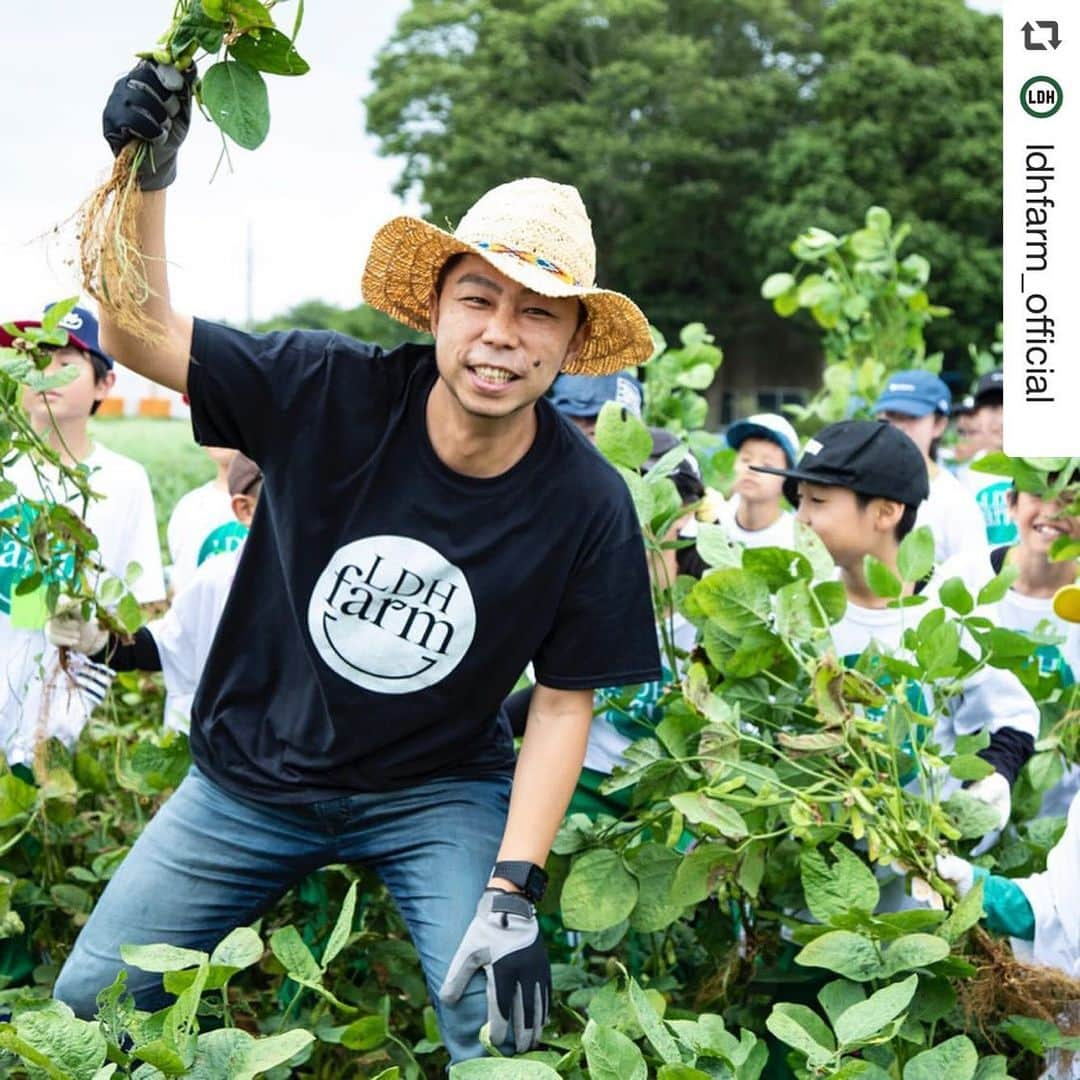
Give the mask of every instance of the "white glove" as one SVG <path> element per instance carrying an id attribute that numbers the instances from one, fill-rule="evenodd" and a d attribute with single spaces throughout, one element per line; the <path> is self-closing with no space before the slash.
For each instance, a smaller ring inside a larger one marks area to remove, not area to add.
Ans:
<path id="1" fill-rule="evenodd" d="M 81 614 L 81 601 L 69 596 L 63 595 L 58 598 L 55 614 L 46 622 L 45 633 L 48 641 L 57 648 L 67 648 L 91 656 L 103 649 L 108 641 L 108 633 L 100 627 L 95 619 L 85 620 Z"/>
<path id="2" fill-rule="evenodd" d="M 1011 812 L 1011 793 L 1008 779 L 996 772 L 974 783 L 967 789 L 967 793 L 997 811 L 999 815 L 998 829 L 1003 829 L 1009 820 Z"/>
<path id="3" fill-rule="evenodd" d="M 955 855 L 937 855 L 936 860 L 936 866 L 938 873 L 943 879 L 952 883 L 956 890 L 958 898 L 962 899 L 972 888 L 974 884 L 974 869 L 971 863 Z"/>

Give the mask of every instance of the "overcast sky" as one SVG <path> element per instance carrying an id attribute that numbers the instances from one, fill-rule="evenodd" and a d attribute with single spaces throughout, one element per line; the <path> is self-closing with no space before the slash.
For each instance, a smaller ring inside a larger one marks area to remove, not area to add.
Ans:
<path id="1" fill-rule="evenodd" d="M 210 184 L 221 146 L 214 128 L 197 115 L 180 160 L 180 177 L 170 192 L 169 243 L 174 301 L 181 310 L 242 323 L 246 315 L 245 252 L 249 228 L 255 251 L 253 308 L 256 319 L 269 317 L 306 298 L 321 298 L 344 306 L 358 302 L 362 264 L 374 229 L 403 208 L 391 192 L 397 164 L 376 155 L 374 141 L 364 136 L 363 98 L 375 52 L 391 33 L 408 0 L 312 0 L 297 44 L 313 70 L 298 79 L 270 78 L 272 125 L 268 141 L 254 154 L 232 148 L 233 172 L 224 167 Z M 0 320 L 37 313 L 44 301 L 78 292 L 78 277 L 70 263 L 75 247 L 73 229 L 63 223 L 110 167 L 111 156 L 100 134 L 100 111 L 113 82 L 164 29 L 170 5 L 166 0 L 103 0 L 87 6 L 71 0 L 37 0 L 5 6 L 0 94 L 0 128 L 4 137 L 0 171 Z M 972 6 L 1000 12 L 1001 2 L 974 0 Z M 291 21 L 293 3 L 283 3 L 278 10 Z"/>

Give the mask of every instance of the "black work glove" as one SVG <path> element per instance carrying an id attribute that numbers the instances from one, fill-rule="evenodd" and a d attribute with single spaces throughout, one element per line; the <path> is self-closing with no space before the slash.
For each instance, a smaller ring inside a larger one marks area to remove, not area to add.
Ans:
<path id="1" fill-rule="evenodd" d="M 549 961 L 532 904 L 522 895 L 489 887 L 481 896 L 476 913 L 451 963 L 439 996 L 448 1005 L 458 1001 L 474 973 L 483 967 L 487 978 L 488 1019 L 491 1042 L 497 1047 L 503 1044 L 512 1028 L 516 1053 L 526 1052 L 538 1044 L 550 1008 L 551 978 Z"/>
<path id="2" fill-rule="evenodd" d="M 115 156 L 134 138 L 150 144 L 139 169 L 138 182 L 142 190 L 158 190 L 171 184 L 175 178 L 177 152 L 187 133 L 190 124 L 192 87 L 196 77 L 194 64 L 182 72 L 173 66 L 142 60 L 131 71 L 116 82 L 103 111 L 103 133 Z"/>

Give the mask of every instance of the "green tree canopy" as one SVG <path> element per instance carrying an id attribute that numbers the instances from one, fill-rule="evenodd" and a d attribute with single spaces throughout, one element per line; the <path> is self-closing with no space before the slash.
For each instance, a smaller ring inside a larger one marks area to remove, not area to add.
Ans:
<path id="1" fill-rule="evenodd" d="M 428 336 L 417 333 L 367 304 L 362 304 L 352 308 L 343 308 L 318 300 L 308 300 L 294 306 L 284 313 L 257 325 L 256 329 L 261 332 L 286 329 L 303 329 L 334 330 L 366 342 L 378 344 L 388 349 L 407 341 L 420 341 L 431 340 Z"/>
<path id="2" fill-rule="evenodd" d="M 948 346 L 990 336 L 1000 308 L 1000 19 L 968 10 L 960 0 L 467 0 L 414 0 L 377 60 L 367 122 L 385 152 L 405 159 L 397 190 L 419 193 L 435 221 L 454 223 L 484 189 L 521 175 L 542 175 L 579 186 L 594 222 L 600 283 L 629 292 L 668 333 L 689 320 L 705 320 L 725 344 L 752 322 L 759 328 L 777 321 L 756 286 L 781 261 L 791 236 L 812 223 L 847 232 L 875 202 L 914 225 L 914 242 L 931 257 L 941 300 L 958 311 Z"/>

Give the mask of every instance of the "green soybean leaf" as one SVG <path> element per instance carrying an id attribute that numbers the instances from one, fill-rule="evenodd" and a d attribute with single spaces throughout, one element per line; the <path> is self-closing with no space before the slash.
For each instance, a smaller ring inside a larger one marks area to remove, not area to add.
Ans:
<path id="1" fill-rule="evenodd" d="M 597 418 L 595 435 L 597 447 L 608 460 L 631 470 L 638 470 L 650 456 L 652 449 L 652 437 L 644 423 L 621 405 L 612 401 L 604 404 Z"/>
<path id="2" fill-rule="evenodd" d="M 821 967 L 858 982 L 865 982 L 880 976 L 882 965 L 876 946 L 870 939 L 849 931 L 831 931 L 817 938 L 804 947 L 795 958 L 796 963 L 808 967 Z"/>
<path id="3" fill-rule="evenodd" d="M 771 606 L 768 583 L 759 576 L 742 569 L 731 568 L 719 570 L 704 577 L 694 589 L 692 595 L 705 613 L 725 632 L 737 635 L 745 634 L 753 627 L 758 627 L 768 620 Z"/>
<path id="4" fill-rule="evenodd" d="M 246 64 L 233 60 L 215 63 L 203 76 L 201 87 L 202 101 L 216 124 L 241 147 L 252 150 L 261 145 L 269 132 L 270 116 L 267 88 L 261 74 Z"/>
<path id="5" fill-rule="evenodd" d="M 164 944 L 153 944 L 149 945 L 121 945 L 120 954 L 125 963 L 149 972 L 162 973 L 200 966 L 209 959 L 205 952 Z"/>
<path id="6" fill-rule="evenodd" d="M 629 869 L 638 882 L 639 889 L 637 902 L 630 919 L 631 928 L 640 932 L 653 932 L 661 930 L 677 920 L 682 911 L 681 907 L 671 902 L 671 895 L 676 873 L 682 862 L 682 856 L 660 843 L 647 843 L 626 851 L 626 861 Z"/>
<path id="7" fill-rule="evenodd" d="M 736 568 L 741 565 L 742 555 L 742 548 L 731 540 L 723 526 L 715 524 L 701 523 L 698 527 L 698 534 L 695 544 L 696 551 L 710 567 L 721 568 Z"/>
<path id="8" fill-rule="evenodd" d="M 658 1056 L 666 1063 L 679 1063 L 681 1059 L 677 1043 L 653 1005 L 650 998 L 634 979 L 630 978 L 626 989 L 635 1016 L 645 1036 Z"/>
<path id="9" fill-rule="evenodd" d="M 882 562 L 872 555 L 866 555 L 864 561 L 864 574 L 868 585 L 875 594 L 881 597 L 891 599 L 900 598 L 902 590 L 902 584 L 899 578 Z"/>
<path id="10" fill-rule="evenodd" d="M 666 1064 L 661 1067 L 657 1074 L 657 1080 L 711 1080 L 710 1074 L 684 1064 Z"/>
<path id="11" fill-rule="evenodd" d="M 841 582 L 831 581 L 833 582 L 821 582 L 814 586 L 812 590 L 823 610 L 827 619 L 830 624 L 838 622 L 846 612 L 847 600 L 846 592 Z"/>
<path id="12" fill-rule="evenodd" d="M 977 604 L 981 605 L 997 603 L 1007 595 L 1009 589 L 1018 575 L 1017 567 L 1006 565 L 1001 573 L 980 589 L 977 598 Z"/>
<path id="13" fill-rule="evenodd" d="M 232 968 L 236 970 L 244 969 L 258 962 L 264 951 L 262 940 L 251 927 L 238 927 L 228 934 L 215 948 L 210 957 L 210 965 Z"/>
<path id="14" fill-rule="evenodd" d="M 903 936 L 891 943 L 885 951 L 882 966 L 882 977 L 888 977 L 901 972 L 931 965 L 946 958 L 950 951 L 948 942 L 939 936 L 922 933 L 917 933 Z"/>
<path id="15" fill-rule="evenodd" d="M 795 288 L 796 281 L 793 275 L 789 273 L 774 273 L 765 279 L 761 287 L 760 294 L 764 300 L 774 300 L 779 296 Z"/>
<path id="16" fill-rule="evenodd" d="M 739 813 L 731 807 L 713 798 L 708 797 L 702 790 L 674 795 L 669 798 L 673 807 L 683 814 L 688 822 L 710 826 L 729 839 L 740 840 L 749 835 L 746 824 Z"/>
<path id="17" fill-rule="evenodd" d="M 999 820 L 998 811 L 965 792 L 956 792 L 941 805 L 965 840 L 984 836 L 997 827 Z"/>
<path id="18" fill-rule="evenodd" d="M 819 1016 L 806 1006 L 785 1002 L 775 1005 L 766 1020 L 766 1027 L 778 1039 L 805 1055 L 811 1067 L 820 1067 L 832 1059 L 835 1049 L 835 1041 L 832 1034 Z"/>
<path id="19" fill-rule="evenodd" d="M 974 1080 L 1009 1080 L 1008 1069 L 1008 1059 L 999 1055 L 992 1057 L 981 1057 L 974 1076 Z"/>
<path id="20" fill-rule="evenodd" d="M 346 945 L 351 935 L 355 912 L 358 882 L 354 881 L 349 888 L 334 928 L 330 936 L 322 957 L 321 965 L 324 971 Z"/>
<path id="21" fill-rule="evenodd" d="M 285 76 L 305 75 L 311 67 L 299 54 L 290 39 L 276 29 L 262 29 L 237 39 L 229 48 L 230 56 L 258 71 Z"/>
<path id="22" fill-rule="evenodd" d="M 604 930 L 628 918 L 636 905 L 638 894 L 638 882 L 627 869 L 620 855 L 612 850 L 604 848 L 587 852 L 574 861 L 562 889 L 560 902 L 564 921 L 568 928 L 590 931 Z"/>
<path id="23" fill-rule="evenodd" d="M 959 1035 L 911 1058 L 904 1067 L 903 1080 L 957 1080 L 973 1080 L 978 1063 L 978 1055 L 974 1044 L 965 1036 Z"/>
<path id="24" fill-rule="evenodd" d="M 915 583 L 927 577 L 934 568 L 935 547 L 933 535 L 929 527 L 920 526 L 908 534 L 900 544 L 897 557 L 899 574 L 904 582 Z"/>
<path id="25" fill-rule="evenodd" d="M 960 577 L 952 577 L 945 581 L 939 591 L 939 597 L 943 605 L 955 611 L 962 616 L 970 614 L 974 607 L 974 601 L 964 583 Z"/>
<path id="26" fill-rule="evenodd" d="M 858 855 L 841 845 L 833 845 L 831 850 L 837 862 L 829 866 L 821 852 L 815 849 L 804 850 L 800 862 L 801 878 L 807 906 L 816 919 L 826 923 L 834 916 L 843 915 L 854 909 L 871 913 L 880 899 L 880 891 L 873 873 Z"/>
<path id="27" fill-rule="evenodd" d="M 448 1080 L 558 1080 L 560 1074 L 544 1062 L 519 1058 L 497 1058 L 491 1057 L 466 1060 L 451 1067 Z"/>
<path id="28" fill-rule="evenodd" d="M 318 982 L 321 977 L 322 971 L 307 945 L 303 940 L 295 926 L 290 924 L 277 930 L 270 937 L 270 948 L 291 977 Z"/>
<path id="29" fill-rule="evenodd" d="M 591 1077 L 595 1080 L 646 1080 L 648 1072 L 644 1057 L 638 1047 L 625 1035 L 613 1028 L 600 1026 L 590 1018 L 581 1039 Z M 451 1080 L 458 1080 L 452 1069 Z M 499 1072 L 500 1077 L 508 1074 Z"/>
<path id="30" fill-rule="evenodd" d="M 873 994 L 865 1001 L 854 1004 L 843 1013 L 834 1023 L 837 1041 L 843 1046 L 861 1042 L 878 1034 L 907 1008 L 918 986 L 918 975 L 912 975 L 903 981 L 887 986 Z"/>
<path id="31" fill-rule="evenodd" d="M 340 1040 L 342 1045 L 351 1050 L 367 1051 L 374 1049 L 387 1040 L 389 1033 L 389 1029 L 385 1017 L 380 1014 L 363 1017 L 349 1024 L 341 1034 Z"/>
<path id="32" fill-rule="evenodd" d="M 817 996 L 829 1019 L 835 1029 L 840 1016 L 850 1008 L 855 1005 L 866 1000 L 866 994 L 864 990 L 859 984 L 839 978 L 828 983 L 819 991 Z"/>
<path id="33" fill-rule="evenodd" d="M 966 781 L 977 781 L 990 775 L 995 771 L 993 766 L 984 759 L 975 754 L 961 754 L 953 758 L 949 765 L 949 771 L 956 778 Z"/>

